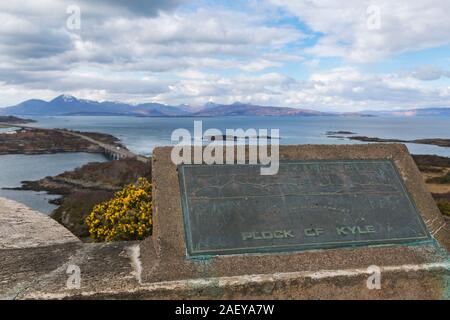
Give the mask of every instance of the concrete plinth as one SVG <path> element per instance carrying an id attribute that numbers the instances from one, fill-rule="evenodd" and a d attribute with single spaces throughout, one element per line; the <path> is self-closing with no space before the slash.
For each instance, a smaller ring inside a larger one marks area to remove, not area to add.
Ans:
<path id="1" fill-rule="evenodd" d="M 268 297 L 277 298 L 298 298 L 321 299 L 350 298 L 405 298 L 432 299 L 447 298 L 449 290 L 449 262 L 450 234 L 446 223 L 427 190 L 416 166 L 404 145 L 396 144 L 376 144 L 372 145 L 316 146 L 280 146 L 280 160 L 372 160 L 389 159 L 395 164 L 431 236 L 431 241 L 376 246 L 352 247 L 297 252 L 224 255 L 210 256 L 203 259 L 192 259 L 187 256 L 183 215 L 177 169 L 170 159 L 172 148 L 156 148 L 153 155 L 154 235 L 142 243 L 141 248 L 143 270 L 142 279 L 144 283 L 178 282 L 187 284 L 195 297 L 256 298 Z M 370 266 L 377 266 L 382 273 L 382 290 L 371 290 L 367 288 Z"/>

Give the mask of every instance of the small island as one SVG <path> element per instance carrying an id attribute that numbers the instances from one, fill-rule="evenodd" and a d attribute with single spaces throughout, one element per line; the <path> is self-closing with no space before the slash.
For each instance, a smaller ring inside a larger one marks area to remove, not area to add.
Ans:
<path id="1" fill-rule="evenodd" d="M 342 135 L 350 135 L 357 134 L 351 131 L 346 131 L 340 130 L 342 131 L 327 131 L 326 134 L 327 136 Z"/>
<path id="2" fill-rule="evenodd" d="M 388 138 L 383 138 L 363 136 L 355 136 L 356 133 L 349 131 L 326 131 L 326 136 L 330 138 L 344 139 L 360 141 L 365 142 L 388 143 L 407 143 L 420 144 L 433 145 L 441 147 L 450 147 L 450 139 L 437 138 L 419 139 L 408 140 Z"/>

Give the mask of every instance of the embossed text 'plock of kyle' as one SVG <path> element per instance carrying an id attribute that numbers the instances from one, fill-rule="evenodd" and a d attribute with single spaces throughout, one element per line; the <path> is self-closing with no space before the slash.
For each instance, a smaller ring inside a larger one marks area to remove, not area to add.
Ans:
<path id="1" fill-rule="evenodd" d="M 365 226 L 342 226 L 329 230 L 322 228 L 307 228 L 303 230 L 304 235 L 310 237 L 319 237 L 326 234 L 330 232 L 334 232 L 341 236 L 363 234 L 376 233 L 375 227 L 371 225 Z M 243 232 L 241 233 L 243 241 L 251 240 L 278 239 L 287 239 L 294 238 L 295 230 L 278 230 L 274 231 L 261 231 Z"/>

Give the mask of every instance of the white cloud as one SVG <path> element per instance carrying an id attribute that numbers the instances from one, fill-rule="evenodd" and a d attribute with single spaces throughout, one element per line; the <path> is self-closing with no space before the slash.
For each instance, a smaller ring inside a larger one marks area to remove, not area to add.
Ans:
<path id="1" fill-rule="evenodd" d="M 310 59 L 312 60 L 307 60 L 303 63 L 307 66 L 311 68 L 317 68 L 320 64 L 320 59 Z"/>
<path id="2" fill-rule="evenodd" d="M 415 78 L 420 80 L 427 81 L 437 80 L 443 78 L 450 78 L 450 70 L 440 68 L 433 66 L 428 65 L 426 66 L 421 66 L 410 72 L 411 77 Z"/>
<path id="3" fill-rule="evenodd" d="M 316 45 L 307 51 L 311 54 L 322 56 L 336 56 L 345 58 L 349 61 L 361 63 L 373 62 L 395 54 L 450 44 L 450 21 L 449 17 L 450 7 L 450 1 L 446 0 L 341 0 L 267 0 L 271 3 L 281 7 L 297 17 L 315 32 L 323 34 Z M 368 19 L 374 16 L 372 11 L 368 14 L 367 9 L 372 6 L 379 8 L 380 18 L 380 29 L 368 28 Z"/>
<path id="4" fill-rule="evenodd" d="M 271 67 L 279 67 L 283 65 L 284 64 L 276 61 L 272 61 L 264 59 L 258 59 L 254 61 L 252 61 L 242 66 L 239 68 L 245 71 L 259 71 L 264 70 Z"/>
<path id="5" fill-rule="evenodd" d="M 157 90 L 164 94 L 167 83 L 157 75 L 173 79 L 175 71 L 208 68 L 220 70 L 233 69 L 249 72 L 261 71 L 270 67 L 280 67 L 287 61 L 293 61 L 294 57 L 278 51 L 288 44 L 301 39 L 302 33 L 294 28 L 286 26 L 267 26 L 263 17 L 227 10 L 202 9 L 170 12 L 182 1 L 138 1 L 126 5 L 120 1 L 109 2 L 101 0 L 81 2 L 81 30 L 70 31 L 66 29 L 66 7 L 69 1 L 45 0 L 45 5 L 51 9 L 48 15 L 46 10 L 35 2 L 22 0 L 0 4 L 4 26 L 0 30 L 0 76 L 6 85 L 26 88 L 70 92 L 109 92 L 112 96 L 121 93 L 136 94 L 139 100 L 145 91 L 150 96 Z M 142 81 L 143 76 L 158 78 L 159 84 Z M 82 76 L 83 70 L 90 70 L 90 77 Z M 127 84 L 119 81 L 125 74 L 127 78 Z"/>
<path id="6" fill-rule="evenodd" d="M 297 81 L 278 73 L 272 73 L 256 76 L 237 76 L 229 78 L 199 73 L 188 75 L 183 79 L 169 86 L 169 91 L 158 96 L 157 100 L 178 103 L 189 101 L 195 104 L 202 104 L 208 101 L 213 101 L 219 103 L 232 103 L 236 101 L 258 104 L 340 111 L 357 111 L 371 109 L 401 109 L 418 107 L 450 105 L 450 96 L 448 88 L 442 88 L 432 89 L 421 86 L 421 82 L 410 77 L 402 77 L 392 74 L 367 75 L 352 67 L 342 67 L 312 74 L 307 81 Z"/>
<path id="7" fill-rule="evenodd" d="M 163 80 L 151 76 L 136 80 L 133 75 L 128 75 L 109 77 L 87 72 L 74 73 L 72 79 L 64 79 L 57 84 L 58 79 L 50 77 L 44 81 L 54 84 L 55 92 L 40 87 L 39 82 L 28 84 L 26 88 L 22 85 L 0 84 L 0 95 L 5 98 L 12 97 L 25 91 L 28 93 L 21 99 L 36 97 L 50 98 L 66 88 L 71 88 L 70 92 L 82 98 L 120 100 L 130 102 L 156 101 L 175 105 L 189 103 L 193 105 L 201 105 L 209 101 L 220 103 L 233 103 L 237 101 L 256 104 L 304 108 L 342 112 L 375 109 L 383 110 L 396 109 L 406 109 L 418 107 L 450 106 L 450 87 L 432 88 L 422 85 L 423 81 L 414 78 L 409 74 L 402 76 L 398 74 L 365 74 L 353 67 L 342 67 L 329 70 L 314 72 L 306 81 L 299 81 L 276 72 L 258 75 L 244 74 L 229 76 L 207 73 L 192 69 L 178 72 L 176 78 Z"/>

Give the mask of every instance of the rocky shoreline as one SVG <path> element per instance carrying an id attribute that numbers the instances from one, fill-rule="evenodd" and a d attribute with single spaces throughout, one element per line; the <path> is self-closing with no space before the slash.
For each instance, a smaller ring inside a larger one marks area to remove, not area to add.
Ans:
<path id="1" fill-rule="evenodd" d="M 441 147 L 450 147 L 450 139 L 435 138 L 429 139 L 415 139 L 411 140 L 393 139 L 388 139 L 375 137 L 359 136 L 355 136 L 356 133 L 349 131 L 327 131 L 326 136 L 330 138 L 345 139 L 365 142 L 388 143 L 407 143 L 420 144 L 433 145 Z"/>
<path id="2" fill-rule="evenodd" d="M 409 143 L 420 144 L 433 145 L 443 147 L 450 147 L 450 139 L 442 139 L 438 138 L 430 139 L 419 139 L 409 140 L 389 139 L 385 139 L 372 137 L 360 136 L 351 136 L 346 138 L 350 140 L 354 140 L 366 142 L 390 143 L 388 142 L 397 143 Z"/>

